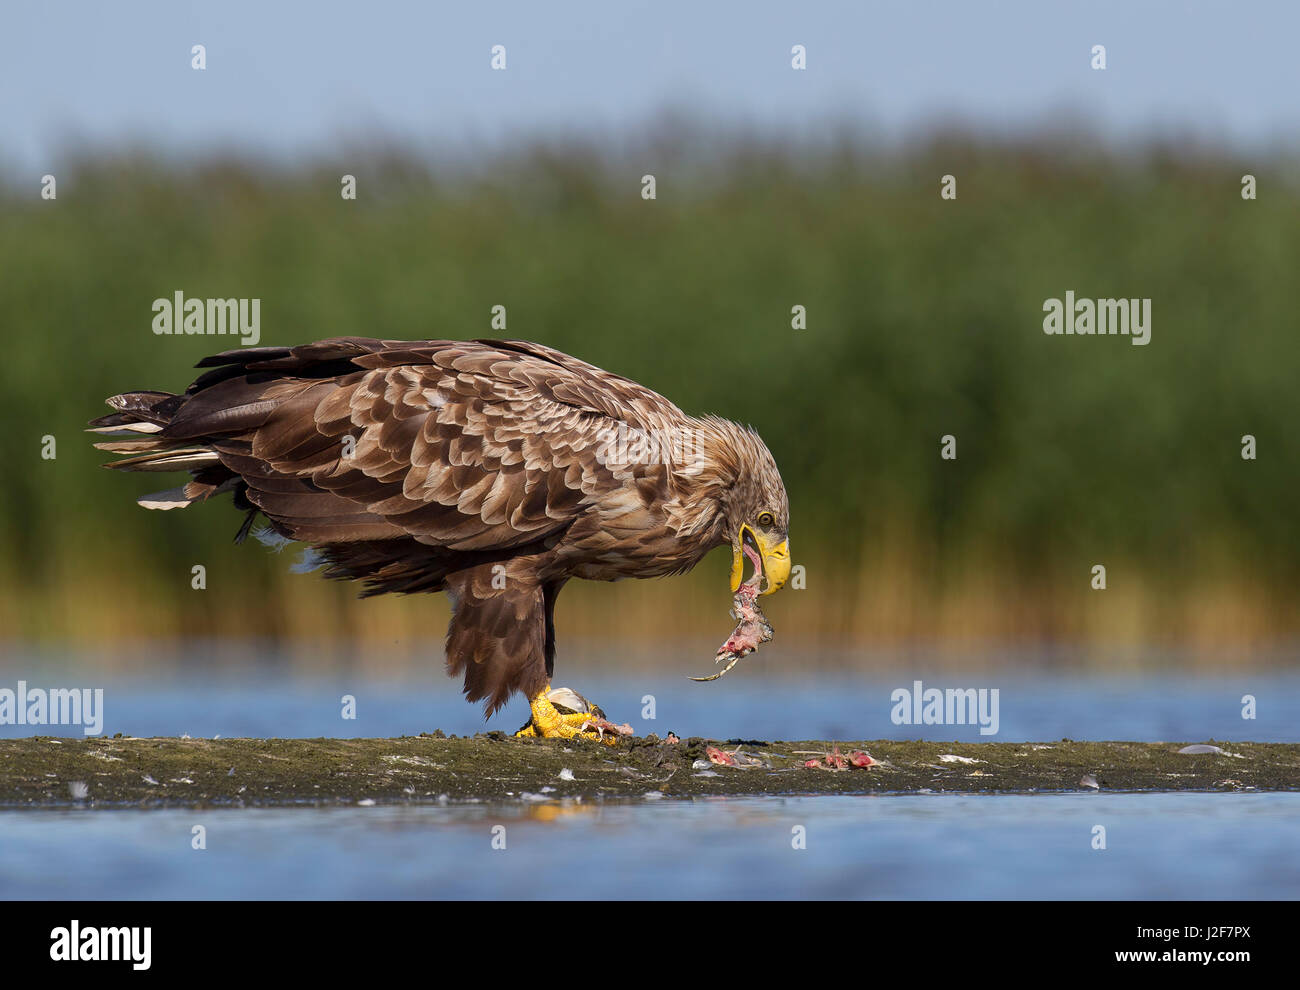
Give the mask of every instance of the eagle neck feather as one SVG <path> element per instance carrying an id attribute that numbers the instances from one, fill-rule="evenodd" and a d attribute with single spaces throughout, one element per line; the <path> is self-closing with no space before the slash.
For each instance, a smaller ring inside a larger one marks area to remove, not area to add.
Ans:
<path id="1" fill-rule="evenodd" d="M 759 467 L 752 449 L 757 438 L 751 431 L 733 422 L 712 416 L 692 420 L 692 427 L 696 432 L 695 455 L 673 472 L 675 496 L 666 508 L 679 535 L 699 542 L 709 549 L 731 541 L 726 529 L 725 513 L 729 493 L 747 472 Z"/>

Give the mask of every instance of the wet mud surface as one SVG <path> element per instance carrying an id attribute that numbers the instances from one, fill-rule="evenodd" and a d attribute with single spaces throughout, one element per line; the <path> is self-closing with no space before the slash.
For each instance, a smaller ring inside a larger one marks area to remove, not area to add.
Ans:
<path id="1" fill-rule="evenodd" d="M 948 743 L 897 741 L 780 742 L 689 738 L 672 744 L 652 736 L 619 739 L 614 747 L 588 742 L 512 738 L 498 732 L 457 738 L 436 733 L 389 739 L 32 738 L 0 741 L 0 807 L 199 807 L 579 799 L 686 798 L 710 795 L 885 793 L 1019 793 L 1065 791 L 1263 791 L 1300 789 L 1300 744 L 1219 743 L 1222 752 L 1180 754 L 1185 743 L 1082 742 L 1065 740 L 1048 743 Z M 855 767 L 849 757 L 853 753 L 868 753 L 874 764 Z"/>

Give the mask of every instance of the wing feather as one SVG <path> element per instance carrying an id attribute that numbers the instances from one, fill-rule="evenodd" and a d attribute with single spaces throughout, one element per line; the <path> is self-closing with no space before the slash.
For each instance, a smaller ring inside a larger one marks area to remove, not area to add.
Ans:
<path id="1" fill-rule="evenodd" d="M 361 338 L 336 338 L 298 347 L 233 350 L 203 361 L 210 370 L 194 384 L 166 433 L 176 439 L 207 436 L 224 464 L 247 480 L 249 500 L 296 537 L 322 542 L 410 536 L 430 547 L 464 550 L 510 548 L 540 540 L 569 526 L 591 502 L 625 487 L 647 502 L 660 493 L 660 475 L 648 478 L 607 462 L 601 451 L 612 431 L 666 429 L 686 419 L 677 406 L 643 386 L 542 345 L 502 340 L 396 342 Z M 356 441 L 350 456 L 345 453 L 345 438 Z"/>

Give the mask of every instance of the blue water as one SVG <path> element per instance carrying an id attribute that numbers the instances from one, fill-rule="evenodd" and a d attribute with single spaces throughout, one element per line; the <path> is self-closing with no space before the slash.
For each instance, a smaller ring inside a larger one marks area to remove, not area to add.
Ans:
<path id="1" fill-rule="evenodd" d="M 488 803 L 316 808 L 188 810 L 0 810 L 0 898 L 526 898 L 579 895 L 592 898 L 1295 898 L 1300 896 L 1300 793 L 1111 794 L 1106 792 L 1017 796 L 899 795 L 886 796 Z M 1217 679 L 970 676 L 922 673 L 925 686 L 998 688 L 1000 732 L 983 738 L 974 726 L 897 726 L 890 720 L 892 690 L 912 686 L 913 676 L 866 679 L 821 675 L 782 682 L 742 676 L 703 686 L 652 674 L 616 678 L 573 677 L 571 683 L 639 732 L 773 739 L 923 738 L 960 741 L 1086 739 L 1295 741 L 1300 730 L 1300 677 L 1249 673 Z M 297 680 L 259 676 L 113 679 L 61 674 L 46 680 L 10 670 L 0 689 L 25 676 L 33 687 L 104 687 L 105 734 L 220 736 L 390 736 L 438 729 L 459 734 L 481 731 L 486 724 L 449 681 Z M 518 702 L 485 727 L 513 730 L 527 718 Z M 340 717 L 344 694 L 355 696 L 357 719 Z M 193 826 L 205 826 L 207 848 L 191 849 Z M 1257 718 L 1242 719 L 1242 695 L 1254 696 Z M 0 736 L 31 735 L 33 727 L 3 726 Z M 79 727 L 43 727 L 40 732 L 80 736 Z M 1105 827 L 1106 849 L 1093 849 L 1097 825 Z M 493 849 L 494 828 L 503 826 L 506 849 Z M 806 831 L 806 849 L 791 847 L 799 827 Z M 656 718 L 645 718 L 650 695 Z"/>
<path id="2" fill-rule="evenodd" d="M 629 722 L 638 734 L 675 732 L 682 737 L 785 739 L 904 739 L 1024 741 L 1071 739 L 1152 741 L 1207 740 L 1300 741 L 1300 674 L 1246 673 L 1220 678 L 1157 676 L 1118 678 L 921 673 L 872 679 L 819 674 L 799 679 L 775 680 L 734 673 L 724 681 L 702 684 L 655 673 L 615 678 L 580 675 L 559 679 L 600 704 L 613 720 Z M 32 687 L 103 687 L 104 695 L 103 733 L 143 736 L 362 737 L 414 734 L 439 728 L 448 733 L 470 734 L 488 729 L 515 730 L 529 719 L 526 705 L 518 698 L 487 723 L 479 707 L 465 704 L 455 683 L 437 673 L 410 682 L 345 678 L 295 680 L 252 674 L 224 679 L 185 677 L 106 679 L 101 675 L 67 673 L 42 677 L 38 666 L 0 674 L 0 687 L 14 690 L 20 676 Z M 1000 731 L 985 737 L 972 725 L 894 725 L 890 692 L 911 687 L 918 677 L 925 687 L 998 689 Z M 81 727 L 0 725 L 0 738 L 40 734 L 81 736 Z M 355 719 L 342 718 L 344 695 L 355 698 Z M 1243 719 L 1243 696 L 1255 698 L 1255 718 Z"/>
<path id="3" fill-rule="evenodd" d="M 917 796 L 645 800 L 614 804 L 492 805 L 221 810 L 0 812 L 0 896 L 8 898 L 581 898 L 856 898 L 1264 899 L 1300 897 L 1300 794 L 1092 794 L 1018 796 Z M 190 848 L 194 825 L 205 826 L 207 849 Z M 1096 825 L 1106 827 L 1106 849 L 1093 849 Z M 792 848 L 797 827 L 806 829 L 806 849 Z"/>

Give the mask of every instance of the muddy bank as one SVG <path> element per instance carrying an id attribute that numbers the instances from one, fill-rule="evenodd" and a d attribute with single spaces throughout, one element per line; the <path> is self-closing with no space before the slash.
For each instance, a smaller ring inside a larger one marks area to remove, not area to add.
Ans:
<path id="1" fill-rule="evenodd" d="M 0 741 L 0 807 L 261 806 L 294 804 L 411 803 L 453 800 L 619 799 L 661 794 L 665 798 L 717 795 L 876 793 L 993 793 L 1077 790 L 1168 791 L 1191 790 L 1252 791 L 1300 789 L 1300 744 L 1218 743 L 1224 753 L 1179 754 L 1184 743 L 1081 742 L 1025 743 L 838 742 L 840 754 L 868 753 L 875 765 L 829 769 L 828 742 L 711 741 L 692 737 L 672 744 L 653 736 L 620 740 L 615 747 L 549 740 L 518 740 L 496 733 L 457 738 L 436 733 L 390 739 L 239 739 L 111 738 L 80 740 L 43 737 Z"/>

